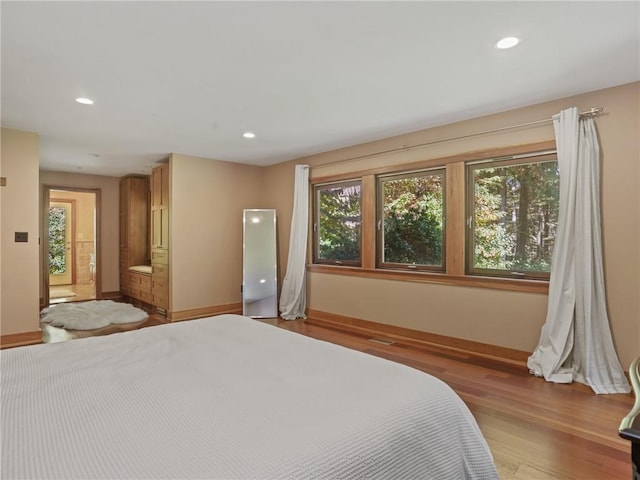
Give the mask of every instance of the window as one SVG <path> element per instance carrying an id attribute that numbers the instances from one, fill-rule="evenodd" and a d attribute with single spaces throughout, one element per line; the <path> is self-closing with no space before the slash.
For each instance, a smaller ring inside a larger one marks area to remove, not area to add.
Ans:
<path id="1" fill-rule="evenodd" d="M 402 164 L 386 164 L 354 172 L 313 178 L 313 264 L 308 271 L 329 274 L 540 293 L 547 293 L 559 210 L 559 177 L 555 140 L 538 143 L 488 149 Z"/>
<path id="2" fill-rule="evenodd" d="M 444 191 L 445 175 L 443 169 L 418 172 L 412 172 L 378 178 L 378 267 L 421 269 L 444 271 Z"/>
<path id="3" fill-rule="evenodd" d="M 314 263 L 328 263 L 350 265 L 360 265 L 361 259 L 361 181 L 348 181 L 339 183 L 320 185 L 314 187 Z"/>
<path id="4" fill-rule="evenodd" d="M 468 220 L 467 265 L 468 273 L 473 274 L 531 278 L 548 278 L 558 218 L 559 196 L 559 174 L 556 154 L 545 153 L 534 156 L 521 156 L 507 160 L 480 162 L 468 165 Z"/>

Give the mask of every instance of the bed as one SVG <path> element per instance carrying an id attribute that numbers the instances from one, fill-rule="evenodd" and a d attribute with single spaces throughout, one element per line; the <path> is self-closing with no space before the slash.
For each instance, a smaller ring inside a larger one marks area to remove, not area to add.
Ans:
<path id="1" fill-rule="evenodd" d="M 123 333 L 1 351 L 1 479 L 393 479 L 453 480 L 498 478 L 490 451 L 472 415 L 458 396 L 442 381 L 412 368 L 292 332 L 238 315 L 224 315 L 148 328 Z"/>

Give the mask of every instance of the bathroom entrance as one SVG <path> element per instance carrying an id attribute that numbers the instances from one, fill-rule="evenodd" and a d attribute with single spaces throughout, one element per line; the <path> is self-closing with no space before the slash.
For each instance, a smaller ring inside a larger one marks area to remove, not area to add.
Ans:
<path id="1" fill-rule="evenodd" d="M 45 287 L 46 292 L 45 305 L 59 303 L 97 299 L 97 254 L 98 250 L 97 219 L 97 199 L 99 191 L 88 189 L 72 189 L 64 187 L 45 187 L 44 198 L 46 231 L 45 238 Z"/>

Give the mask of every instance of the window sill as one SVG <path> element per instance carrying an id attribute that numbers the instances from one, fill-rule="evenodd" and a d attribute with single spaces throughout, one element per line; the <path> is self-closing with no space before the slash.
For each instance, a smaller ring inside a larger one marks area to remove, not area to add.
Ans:
<path id="1" fill-rule="evenodd" d="M 440 273 L 379 269 L 366 269 L 358 267 L 312 264 L 307 266 L 307 272 L 361 277 L 413 282 L 431 283 L 503 290 L 533 293 L 548 294 L 548 288 L 549 282 L 544 280 L 535 280 L 515 279 L 475 276 L 463 275 L 465 276 L 449 275 Z"/>

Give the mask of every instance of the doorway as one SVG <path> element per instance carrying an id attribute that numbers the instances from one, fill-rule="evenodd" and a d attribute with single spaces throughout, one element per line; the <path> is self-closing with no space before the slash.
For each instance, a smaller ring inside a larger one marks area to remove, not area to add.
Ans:
<path id="1" fill-rule="evenodd" d="M 99 254 L 99 190 L 49 186 L 45 186 L 43 194 L 44 232 L 44 263 L 43 267 L 44 305 L 90 300 L 100 298 L 100 292 L 98 264 Z"/>
<path id="2" fill-rule="evenodd" d="M 55 286 L 74 284 L 75 276 L 75 255 L 76 240 L 75 230 L 76 201 L 73 199 L 55 199 L 51 198 L 49 204 L 49 283 L 50 287 Z M 51 294 L 49 298 L 54 298 Z"/>

